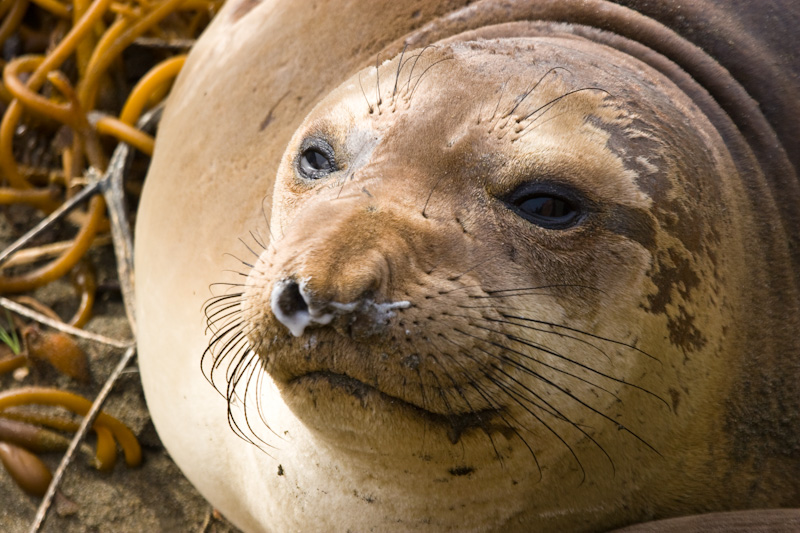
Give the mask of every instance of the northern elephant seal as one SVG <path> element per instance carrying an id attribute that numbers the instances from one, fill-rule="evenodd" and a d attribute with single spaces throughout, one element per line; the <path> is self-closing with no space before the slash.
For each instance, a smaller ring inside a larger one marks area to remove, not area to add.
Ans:
<path id="1" fill-rule="evenodd" d="M 137 256 L 141 367 L 148 403 L 165 445 L 196 486 L 235 523 L 246 530 L 596 530 L 705 511 L 790 506 L 798 501 L 798 269 L 797 127 L 780 118 L 797 107 L 796 59 L 779 55 L 781 22 L 770 33 L 742 28 L 745 58 L 773 57 L 739 71 L 773 74 L 771 93 L 726 65 L 739 50 L 721 53 L 720 38 L 703 29 L 741 26 L 755 11 L 736 17 L 722 3 L 696 2 L 686 9 L 698 15 L 697 27 L 680 19 L 681 9 L 633 4 L 642 14 L 609 2 L 485 2 L 465 7 L 408 3 L 346 9 L 334 3 L 318 4 L 301 14 L 278 3 L 230 3 L 197 47 L 171 98 L 140 211 Z M 215 281 L 233 284 L 205 308 L 212 333 L 206 336 L 199 311 Z M 224 405 L 197 368 L 205 351 L 205 372 L 229 400 L 230 429 Z M 241 256 L 240 275 L 224 277 L 224 252 Z M 681 23 L 706 53 L 656 21 Z M 253 231 L 249 246 L 264 245 L 258 259 L 235 242 Z M 341 27 L 347 21 L 359 29 L 358 35 L 317 29 Z M 392 61 L 361 71 L 378 56 Z M 302 34 L 292 49 L 274 47 Z M 782 15 L 798 16 L 787 2 Z"/>

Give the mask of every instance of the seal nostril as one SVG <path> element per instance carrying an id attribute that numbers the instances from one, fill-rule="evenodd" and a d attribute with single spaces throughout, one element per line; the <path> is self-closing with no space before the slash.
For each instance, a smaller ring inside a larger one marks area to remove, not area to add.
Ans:
<path id="1" fill-rule="evenodd" d="M 313 324 L 326 325 L 333 319 L 334 315 L 326 312 L 320 308 L 313 308 L 303 286 L 291 280 L 281 280 L 274 284 L 270 299 L 271 310 L 279 322 L 285 325 L 294 336 L 299 336 L 303 334 L 305 328 Z"/>
<path id="2" fill-rule="evenodd" d="M 277 306 L 284 315 L 289 317 L 294 316 L 300 313 L 308 312 L 308 306 L 302 294 L 301 294 L 299 285 L 293 280 L 282 285 L 278 290 L 276 301 Z"/>

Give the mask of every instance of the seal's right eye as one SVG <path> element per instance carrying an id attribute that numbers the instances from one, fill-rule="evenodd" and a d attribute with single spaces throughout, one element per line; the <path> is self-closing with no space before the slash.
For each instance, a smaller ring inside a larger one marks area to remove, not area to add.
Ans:
<path id="1" fill-rule="evenodd" d="M 321 179 L 338 170 L 333 153 L 332 147 L 326 141 L 319 139 L 312 139 L 303 143 L 301 150 L 296 162 L 296 166 L 298 174 L 305 179 L 314 180 Z"/>

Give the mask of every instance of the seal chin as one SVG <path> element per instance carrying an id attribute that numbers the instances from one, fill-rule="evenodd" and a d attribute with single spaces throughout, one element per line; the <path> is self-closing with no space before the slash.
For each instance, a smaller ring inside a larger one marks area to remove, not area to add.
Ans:
<path id="1" fill-rule="evenodd" d="M 391 395 L 348 375 L 329 371 L 314 371 L 291 379 L 283 384 L 278 384 L 282 397 L 289 408 L 309 426 L 321 433 L 335 436 L 339 433 L 379 433 L 391 438 L 403 435 L 412 426 L 426 430 L 437 429 L 446 433 L 448 440 L 455 445 L 467 431 L 490 432 L 494 430 L 493 421 L 500 411 L 493 408 L 476 412 L 444 413 L 432 411 Z"/>

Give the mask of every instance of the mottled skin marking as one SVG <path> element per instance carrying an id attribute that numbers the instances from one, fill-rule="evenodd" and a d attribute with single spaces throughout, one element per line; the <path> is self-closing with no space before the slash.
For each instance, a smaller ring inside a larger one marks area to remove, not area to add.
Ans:
<path id="1" fill-rule="evenodd" d="M 664 142 L 665 132 L 682 138 L 691 134 L 686 120 L 661 110 L 655 105 L 650 108 L 641 110 L 625 128 L 612 132 L 608 147 L 623 160 L 625 165 L 636 172 L 636 184 L 642 192 L 652 199 L 653 207 L 646 216 L 657 219 L 660 230 L 665 236 L 662 240 L 671 244 L 656 246 L 654 234 L 649 245 L 643 243 L 655 256 L 648 275 L 657 288 L 656 292 L 647 296 L 647 303 L 642 307 L 655 314 L 667 316 L 670 342 L 688 352 L 694 352 L 705 344 L 706 340 L 695 324 L 694 317 L 680 302 L 692 299 L 692 293 L 708 276 L 701 266 L 704 257 L 713 264 L 714 259 L 708 256 L 708 251 L 718 248 L 720 236 L 707 230 L 718 222 L 716 210 L 704 208 L 720 196 L 718 183 L 697 183 L 685 180 L 683 176 L 695 174 L 712 176 L 717 164 L 713 153 L 690 154 L 688 146 L 682 150 Z"/>

